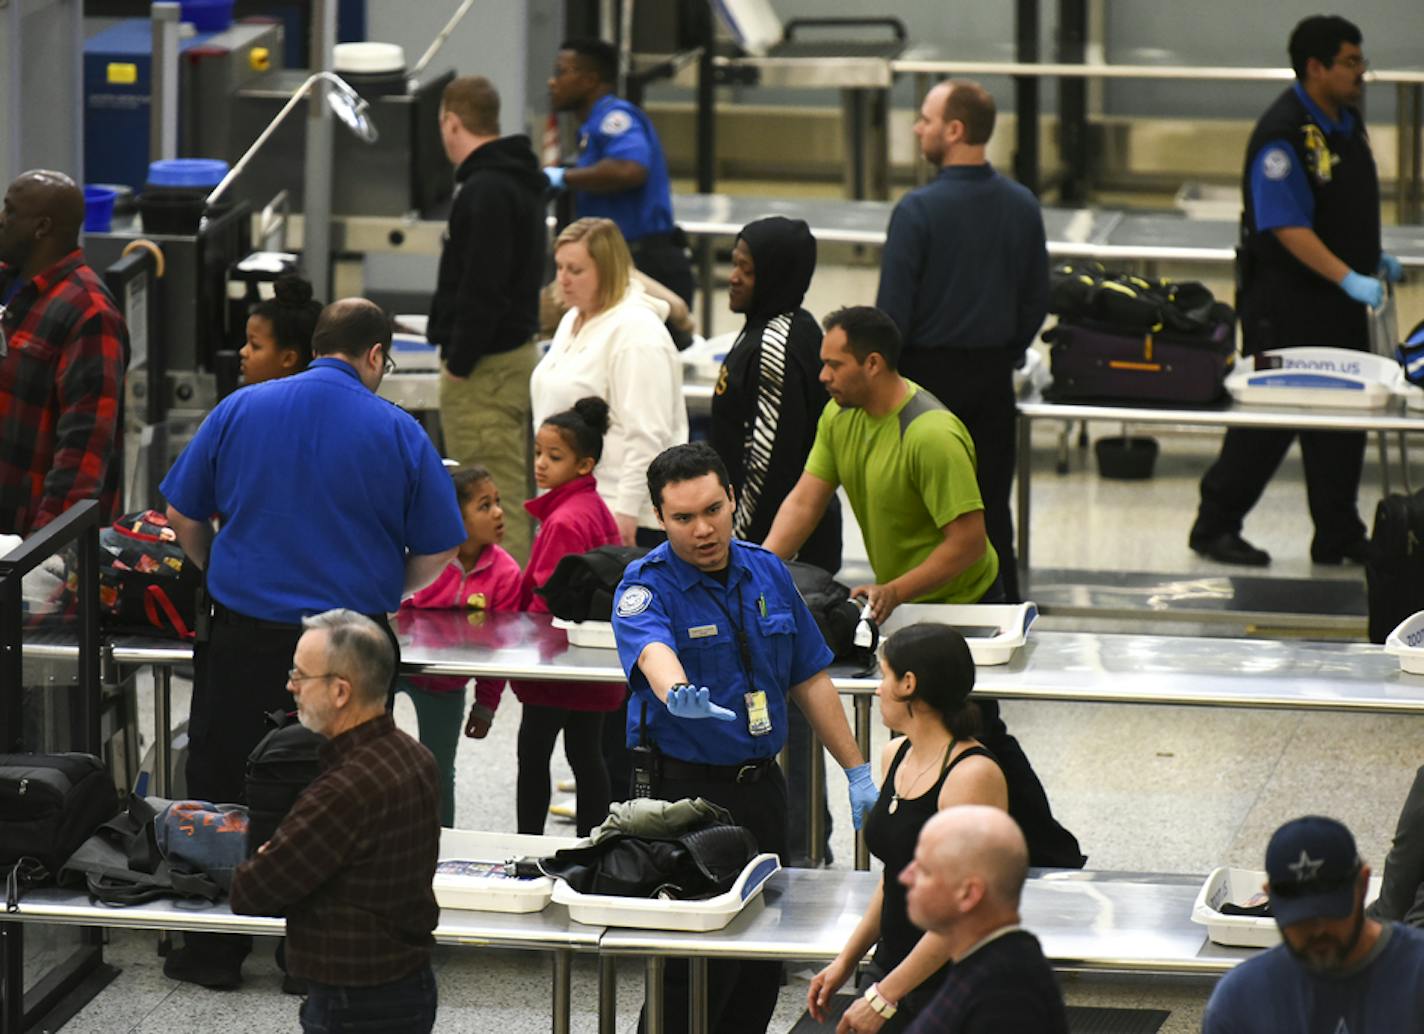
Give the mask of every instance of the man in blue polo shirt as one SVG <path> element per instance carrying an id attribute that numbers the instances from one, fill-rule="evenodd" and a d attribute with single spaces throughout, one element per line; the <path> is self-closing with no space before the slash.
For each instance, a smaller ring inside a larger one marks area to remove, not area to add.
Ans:
<path id="1" fill-rule="evenodd" d="M 1242 182 L 1244 206 L 1238 262 L 1238 307 L 1244 355 L 1309 344 L 1369 351 L 1368 307 L 1382 304 L 1385 278 L 1398 282 L 1403 273 L 1398 260 L 1381 252 L 1379 182 L 1361 111 L 1365 66 L 1360 29 L 1342 17 L 1317 15 L 1303 19 L 1293 30 L 1288 47 L 1296 80 L 1259 119 L 1248 144 Z M 1241 537 L 1243 524 L 1298 433 L 1292 429 L 1236 428 L 1226 431 L 1219 458 L 1202 478 L 1200 507 L 1188 543 L 1196 553 L 1222 563 L 1264 567 L 1271 557 Z M 1300 431 L 1299 435 L 1314 535 L 1310 557 L 1317 564 L 1364 563 L 1366 549 L 1365 528 L 1356 509 L 1365 445 L 1365 432 Z"/>
<path id="2" fill-rule="evenodd" d="M 186 776 L 189 796 L 224 803 L 245 801 L 245 759 L 264 733 L 264 713 L 293 706 L 286 682 L 304 616 L 342 607 L 366 614 L 388 629 L 384 615 L 397 610 L 403 596 L 431 582 L 467 537 L 451 479 L 425 432 L 413 418 L 374 393 L 390 366 L 391 324 L 379 307 L 360 298 L 329 304 L 320 317 L 312 341 L 314 360 L 303 374 L 244 388 L 224 400 L 207 418 L 161 485 L 171 521 L 187 554 L 206 570 L 210 610 L 199 618 Z M 171 976 L 211 986 L 236 986 L 245 949 L 223 941 L 216 951 L 171 953 L 164 969 Z M 215 536 L 211 516 L 222 524 Z"/>
<path id="3" fill-rule="evenodd" d="M 658 456 L 647 470 L 650 494 L 668 541 L 628 567 L 618 591 L 613 623 L 620 659 L 629 681 L 627 741 L 635 756 L 634 795 L 674 800 L 699 796 L 727 808 L 736 822 L 750 830 L 762 851 L 786 856 L 788 803 L 785 781 L 775 759 L 787 739 L 789 707 L 799 706 L 814 731 L 846 772 L 854 824 L 857 830 L 878 796 L 868 766 L 864 763 L 826 668 L 833 657 L 783 562 L 762 547 L 733 538 L 734 495 L 722 459 L 705 441 L 672 447 Z M 707 1030 L 753 1034 L 765 1030 L 774 1010 L 780 983 L 780 963 L 723 959 L 708 962 Z M 665 972 L 665 1020 L 668 1032 L 686 1030 L 687 966 L 670 961 Z"/>
<path id="4" fill-rule="evenodd" d="M 673 222 L 669 177 L 661 143 L 645 111 L 614 94 L 618 67 L 617 49 L 599 40 L 575 39 L 562 43 L 548 87 L 554 111 L 575 113 L 580 121 L 577 163 L 572 169 L 554 165 L 544 170 L 553 188 L 574 191 L 576 216 L 611 218 L 627 241 L 638 269 L 692 304 L 693 279 L 684 236 Z"/>

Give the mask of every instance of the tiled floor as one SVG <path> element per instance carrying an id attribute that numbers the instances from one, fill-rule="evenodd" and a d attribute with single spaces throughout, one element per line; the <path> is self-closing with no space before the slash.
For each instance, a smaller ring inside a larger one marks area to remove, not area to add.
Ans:
<path id="1" fill-rule="evenodd" d="M 1424 751 L 1424 721 L 1410 717 L 1018 702 L 1004 705 L 1004 714 L 1040 773 L 1061 818 L 1079 837 L 1094 869 L 1203 873 L 1219 863 L 1258 867 L 1269 833 L 1284 819 L 1314 810 L 1336 815 L 1354 828 L 1366 861 L 1378 867 L 1387 851 L 1398 807 Z M 1195 574 L 1221 570 L 1191 554 L 1184 543 L 1196 503 L 1196 480 L 1215 453 L 1216 435 L 1159 435 L 1163 449 L 1155 478 L 1142 483 L 1106 482 L 1077 455 L 1067 476 L 1053 473 L 1054 428 L 1041 425 L 1035 436 L 1034 562 L 1045 567 L 1126 568 Z M 115 933 L 109 953 L 124 973 L 65 1029 L 72 1032 L 267 1031 L 296 1029 L 297 1000 L 280 994 L 268 947 L 248 961 L 246 987 L 239 993 L 211 993 L 164 980 L 150 933 Z M 548 961 L 540 956 L 443 949 L 438 955 L 442 1004 L 437 1031 L 513 1034 L 548 1030 Z M 457 823 L 465 828 L 512 829 L 517 700 L 505 699 L 489 739 L 460 744 Z M 1276 555 L 1273 574 L 1303 577 L 1359 579 L 1358 569 L 1313 569 L 1306 554 L 1309 535 L 1298 457 L 1293 453 L 1247 525 L 1247 536 Z M 1196 1031 L 1209 981 L 1078 976 L 1064 979 L 1069 1000 L 1086 1004 L 1155 1006 L 1173 1011 L 1166 1032 Z M 843 303 L 873 300 L 875 273 L 860 266 L 822 267 L 807 306 L 820 315 Z M 582 959 L 574 968 L 574 1030 L 589 1033 L 596 1028 L 594 967 Z M 837 864 L 852 856 L 843 780 L 831 775 Z M 631 1030 L 641 994 L 636 966 L 624 966 L 620 981 L 620 1030 Z M 773 1031 L 786 1031 L 800 1014 L 806 984 L 794 977 L 782 996 Z M 1378 494 L 1376 472 L 1368 467 L 1362 492 L 1366 521 Z M 402 700 L 396 715 L 405 728 L 414 729 L 414 711 Z M 848 557 L 861 549 L 853 531 L 848 537 Z M 555 757 L 555 775 L 568 775 L 561 756 Z M 1091 429 L 1094 436 L 1118 431 L 1105 424 Z"/>

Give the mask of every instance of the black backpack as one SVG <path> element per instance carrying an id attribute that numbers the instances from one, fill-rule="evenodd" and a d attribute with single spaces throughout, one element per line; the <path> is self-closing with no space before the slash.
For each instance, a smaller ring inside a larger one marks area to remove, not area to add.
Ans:
<path id="1" fill-rule="evenodd" d="M 1424 489 L 1412 495 L 1391 494 L 1377 504 L 1365 565 L 1368 602 L 1368 628 L 1371 643 L 1384 643 L 1388 635 L 1401 621 L 1424 608 Z"/>
<path id="2" fill-rule="evenodd" d="M 201 570 L 190 561 L 178 543 L 176 533 L 163 514 L 151 509 L 122 516 L 111 526 L 100 530 L 100 621 L 111 627 L 191 640 L 203 582 Z"/>
<path id="3" fill-rule="evenodd" d="M 302 726 L 293 715 L 283 711 L 273 711 L 266 718 L 273 727 L 250 753 L 246 765 L 246 792 L 249 820 L 247 853 L 250 858 L 271 837 L 300 794 L 320 773 L 319 751 L 326 738 Z"/>

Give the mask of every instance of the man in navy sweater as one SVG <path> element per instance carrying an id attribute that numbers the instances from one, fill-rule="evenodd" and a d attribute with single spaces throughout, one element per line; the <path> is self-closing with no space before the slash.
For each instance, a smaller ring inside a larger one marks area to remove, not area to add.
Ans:
<path id="1" fill-rule="evenodd" d="M 1027 189 L 995 172 L 985 155 L 996 117 L 994 98 L 980 85 L 968 80 L 948 80 L 927 93 L 914 127 L 924 157 L 941 170 L 930 183 L 908 194 L 896 205 L 889 226 L 876 305 L 895 320 L 905 342 L 899 371 L 942 401 L 969 429 L 978 455 L 978 478 L 987 534 L 1000 559 L 1000 575 L 1008 600 L 1019 600 L 1009 499 L 1014 472 L 1017 422 L 1012 376 L 1047 315 L 1048 263 L 1042 216 L 1037 200 Z"/>

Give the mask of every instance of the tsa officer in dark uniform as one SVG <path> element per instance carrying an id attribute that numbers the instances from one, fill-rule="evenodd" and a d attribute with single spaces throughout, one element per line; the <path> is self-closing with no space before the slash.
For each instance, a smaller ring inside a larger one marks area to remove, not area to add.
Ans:
<path id="1" fill-rule="evenodd" d="M 1378 177 L 1359 106 L 1363 93 L 1364 60 L 1359 29 L 1339 16 L 1311 16 L 1296 25 L 1288 47 L 1296 79 L 1257 122 L 1248 145 L 1242 184 L 1244 204 L 1237 298 L 1245 354 L 1296 346 L 1316 345 L 1369 350 L 1368 307 L 1383 303 L 1383 277 L 1396 282 L 1403 276 L 1398 260 L 1381 252 Z M 1271 557 L 1242 538 L 1241 527 L 1298 432 L 1290 430 L 1230 429 L 1220 455 L 1201 481 L 1201 504 L 1188 544 L 1199 554 L 1224 563 L 1265 566 Z M 1314 536 L 1310 553 L 1315 564 L 1363 563 L 1366 540 L 1356 503 L 1365 445 L 1364 432 L 1301 431 L 1300 436 Z"/>
<path id="2" fill-rule="evenodd" d="M 692 304 L 693 278 L 684 235 L 673 222 L 669 177 L 661 143 L 646 113 L 636 105 L 614 95 L 618 66 L 617 50 L 601 40 L 577 39 L 562 43 L 548 87 L 554 111 L 575 113 L 580 120 L 578 154 L 575 167 L 550 166 L 544 170 L 553 188 L 574 191 L 576 216 L 611 218 L 626 239 L 638 269 L 679 295 L 688 306 Z"/>
<path id="3" fill-rule="evenodd" d="M 799 706 L 834 758 L 846 769 L 855 827 L 874 804 L 876 792 L 825 668 L 833 658 L 784 564 L 775 555 L 731 536 L 735 500 L 723 462 L 709 445 L 699 442 L 667 449 L 649 466 L 648 477 L 652 500 L 669 540 L 629 566 L 618 591 L 613 618 L 620 659 L 629 679 L 628 744 L 635 754 L 634 794 L 672 800 L 700 796 L 726 807 L 757 839 L 761 850 L 785 855 L 788 804 L 785 783 L 775 758 L 786 740 L 788 706 Z M 709 1030 L 738 1034 L 764 1031 L 776 1006 L 781 966 L 774 962 L 709 962 Z M 686 967 L 667 965 L 667 1029 L 681 1031 L 686 1015 Z"/>

